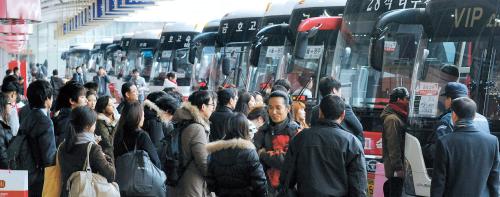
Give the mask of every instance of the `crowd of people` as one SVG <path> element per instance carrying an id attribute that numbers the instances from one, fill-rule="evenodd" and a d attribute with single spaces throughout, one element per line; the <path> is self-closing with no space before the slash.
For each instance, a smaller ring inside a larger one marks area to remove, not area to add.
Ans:
<path id="1" fill-rule="evenodd" d="M 86 170 L 99 175 L 114 187 L 112 183 L 116 182 L 121 196 L 170 196 L 187 197 L 218 196 L 223 197 L 252 196 L 367 196 L 368 185 L 364 151 L 363 127 L 349 104 L 342 98 L 341 83 L 333 77 L 324 77 L 318 83 L 321 99 L 308 115 L 305 103 L 291 99 L 290 83 L 285 79 L 275 81 L 270 92 L 249 92 L 232 88 L 221 88 L 216 92 L 205 90 L 195 91 L 184 100 L 174 86 L 159 91 L 146 94 L 144 79 L 134 70 L 132 80 L 122 85 L 120 104 L 116 107 L 117 100 L 110 94 L 109 87 L 110 79 L 101 67 L 90 84 L 85 82 L 80 72 L 76 72 L 72 80 L 65 82 L 57 78 L 57 69 L 49 80 L 35 80 L 28 85 L 26 105 L 20 105 L 20 79 L 14 75 L 6 76 L 1 87 L 0 102 L 0 168 L 25 170 L 29 172 L 29 196 L 41 196 L 47 181 L 44 177 L 46 169 L 57 164 L 61 169 L 60 196 L 74 196 L 72 187 L 78 187 L 75 173 Z M 459 83 L 450 83 L 445 87 L 446 105 L 449 111 L 428 147 L 432 152 L 434 169 L 431 193 L 436 196 L 499 196 L 499 169 L 498 140 L 489 134 L 489 129 L 481 116 L 475 113 L 476 106 Z M 388 180 L 384 185 L 385 196 L 401 196 L 405 174 L 403 153 L 405 128 L 408 112 L 409 92 L 400 86 L 391 91 L 389 103 L 381 115 L 383 122 L 383 146 L 385 173 Z M 15 145 L 30 150 L 12 155 Z M 479 169 L 463 175 L 463 168 Z M 175 75 L 169 77 L 169 83 L 175 84 Z M 308 86 L 308 80 L 304 79 L 304 86 Z M 479 156 L 473 152 L 485 153 Z"/>

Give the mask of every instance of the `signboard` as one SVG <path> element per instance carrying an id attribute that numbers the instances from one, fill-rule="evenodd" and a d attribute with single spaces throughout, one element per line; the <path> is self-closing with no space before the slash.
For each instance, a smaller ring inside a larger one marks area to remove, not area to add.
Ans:
<path id="1" fill-rule="evenodd" d="M 28 197 L 28 171 L 8 170 L 0 170 L 0 196 L 7 196 L 24 197 Z"/>
<path id="2" fill-rule="evenodd" d="M 304 59 L 320 59 L 323 53 L 324 47 L 323 45 L 318 45 L 320 46 L 307 46 L 306 53 L 304 57 Z"/>
<path id="3" fill-rule="evenodd" d="M 229 19 L 222 21 L 219 30 L 219 35 L 221 35 L 221 43 L 226 44 L 232 42 L 249 42 L 255 39 L 255 35 L 257 34 L 260 21 L 261 17 L 254 17 L 252 18 Z"/>
<path id="4" fill-rule="evenodd" d="M 365 155 L 375 155 L 382 156 L 382 133 L 380 132 L 364 131 L 363 133 L 365 138 L 365 142 L 364 149 Z"/>
<path id="5" fill-rule="evenodd" d="M 439 89 L 439 84 L 437 83 L 423 82 L 419 82 L 416 89 L 415 93 L 414 112 L 416 114 L 424 116 L 434 116 L 437 114 L 438 110 Z"/>
<path id="6" fill-rule="evenodd" d="M 384 51 L 387 52 L 394 52 L 397 46 L 397 42 L 395 41 L 385 41 L 384 44 Z"/>
<path id="7" fill-rule="evenodd" d="M 497 15 L 498 9 L 500 5 L 499 1 L 495 0 L 433 0 L 428 2 L 428 5 L 426 11 L 429 15 L 433 30 L 431 38 L 436 39 L 441 39 L 463 41 L 476 41 L 477 38 L 488 39 L 493 35 L 498 35 L 500 32 L 500 22 Z"/>
<path id="8" fill-rule="evenodd" d="M 283 56 L 284 52 L 284 46 L 269 46 L 267 47 L 266 56 L 268 58 L 281 58 Z"/>
<path id="9" fill-rule="evenodd" d="M 163 32 L 161 37 L 160 40 L 160 49 L 165 50 L 174 50 L 179 49 L 186 48 L 190 47 L 191 40 L 197 35 L 200 34 L 197 32 Z"/>

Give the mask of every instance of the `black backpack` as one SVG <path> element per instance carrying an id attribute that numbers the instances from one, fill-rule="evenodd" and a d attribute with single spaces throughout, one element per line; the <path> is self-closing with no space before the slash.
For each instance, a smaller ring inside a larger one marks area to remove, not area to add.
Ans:
<path id="1" fill-rule="evenodd" d="M 174 129 L 166 135 L 164 139 L 161 142 L 160 148 L 158 149 L 160 153 L 160 159 L 162 164 L 162 168 L 167 176 L 166 184 L 170 186 L 176 186 L 181 178 L 187 167 L 190 164 L 191 160 L 184 164 L 184 158 L 182 146 L 181 141 L 182 131 L 190 125 L 197 122 L 191 121 L 184 121 L 182 122 L 174 123 Z"/>
<path id="2" fill-rule="evenodd" d="M 13 138 L 7 149 L 7 158 L 9 169 L 16 170 L 33 170 L 39 168 L 38 163 L 35 157 L 39 156 L 31 150 L 34 150 L 30 147 L 34 144 L 29 136 L 25 134 L 26 133 L 19 129 L 18 135 Z"/>

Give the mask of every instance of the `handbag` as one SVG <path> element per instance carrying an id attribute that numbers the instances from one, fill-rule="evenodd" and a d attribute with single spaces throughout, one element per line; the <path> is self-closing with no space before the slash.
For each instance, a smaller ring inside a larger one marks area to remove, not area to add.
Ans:
<path id="1" fill-rule="evenodd" d="M 89 143 L 87 149 L 87 155 L 83 170 L 72 173 L 67 182 L 67 188 L 66 188 L 69 192 L 69 197 L 77 196 L 82 197 L 109 197 L 120 196 L 118 184 L 114 183 L 108 183 L 107 179 L 101 175 L 94 173 L 92 173 L 89 160 L 89 156 L 91 148 L 94 143 Z"/>
<path id="2" fill-rule="evenodd" d="M 115 164 L 116 166 L 116 180 L 120 188 L 120 192 L 127 196 L 148 196 L 165 197 L 167 193 L 166 184 L 165 186 L 166 176 L 164 172 L 153 164 L 147 152 L 143 150 L 137 150 L 137 142 L 136 140 L 134 150 L 117 157 Z M 123 142 L 127 150 L 126 144 Z"/>
<path id="3" fill-rule="evenodd" d="M 42 197 L 59 197 L 61 194 L 62 183 L 61 176 L 61 169 L 59 160 L 59 156 L 60 148 L 63 143 L 60 144 L 57 150 L 56 157 L 56 165 L 48 167 L 45 168 L 44 177 L 44 182 L 43 186 Z"/>

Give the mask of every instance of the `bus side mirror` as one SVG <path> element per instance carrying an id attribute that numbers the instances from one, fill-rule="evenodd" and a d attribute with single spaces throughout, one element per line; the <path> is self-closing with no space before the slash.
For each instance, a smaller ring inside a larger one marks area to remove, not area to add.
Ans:
<path id="1" fill-rule="evenodd" d="M 316 26 L 305 32 L 298 32 L 294 50 L 295 54 L 294 54 L 297 59 L 304 59 L 307 51 L 308 42 L 309 38 L 311 38 L 315 36 L 319 31 L 319 28 L 322 26 Z"/>
<path id="2" fill-rule="evenodd" d="M 189 50 L 189 53 L 188 60 L 190 64 L 194 64 L 195 62 L 197 50 L 197 47 L 195 46 L 191 46 Z"/>
<path id="3" fill-rule="evenodd" d="M 308 39 L 307 32 L 298 32 L 294 50 L 294 54 L 295 58 L 300 59 L 304 59 L 306 54 L 308 43 Z"/>
<path id="4" fill-rule="evenodd" d="M 226 76 L 230 75 L 231 73 L 231 67 L 230 63 L 231 59 L 227 57 L 224 57 L 222 60 L 222 73 Z"/>
<path id="5" fill-rule="evenodd" d="M 382 69 L 383 60 L 384 54 L 384 40 L 385 39 L 381 38 L 372 37 L 370 42 L 369 55 L 369 63 L 372 68 L 378 71 L 381 71 Z"/>
<path id="6" fill-rule="evenodd" d="M 261 42 L 257 42 L 257 43 L 252 44 L 252 48 L 250 54 L 250 65 L 256 67 L 258 66 L 259 58 L 260 53 L 262 44 Z"/>

